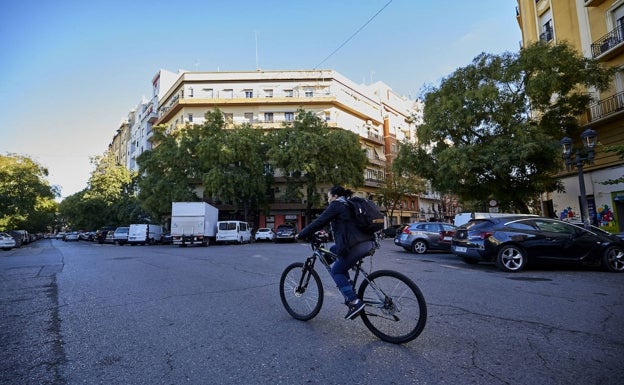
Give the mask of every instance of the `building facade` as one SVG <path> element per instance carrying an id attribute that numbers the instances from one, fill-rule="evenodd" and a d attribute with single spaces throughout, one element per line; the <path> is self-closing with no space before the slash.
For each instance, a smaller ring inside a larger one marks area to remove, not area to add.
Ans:
<path id="1" fill-rule="evenodd" d="M 624 174 L 624 162 L 613 152 L 605 151 L 610 146 L 624 144 L 624 0 L 518 0 L 517 18 L 522 34 L 522 45 L 526 46 L 539 40 L 553 43 L 567 42 L 585 57 L 597 59 L 606 66 L 619 69 L 609 90 L 602 92 L 591 89 L 587 90 L 593 97 L 594 101 L 585 114 L 578 119 L 583 130 L 590 127 L 597 132 L 599 142 L 595 152 L 595 160 L 593 164 L 584 166 L 584 181 L 589 209 L 589 216 L 594 223 L 614 232 L 624 232 L 624 184 L 602 184 L 606 181 L 621 178 Z M 544 212 L 551 215 L 579 217 L 581 205 L 579 175 L 575 168 L 561 174 L 566 193 L 543 194 Z M 572 138 L 576 142 L 575 147 L 581 148 L 580 138 Z"/>
<path id="2" fill-rule="evenodd" d="M 151 102 L 152 107 L 157 105 L 157 117 L 151 124 L 166 125 L 170 131 L 182 128 L 187 124 L 202 124 L 206 113 L 218 106 L 227 121 L 233 125 L 249 123 L 261 129 L 276 129 L 295 120 L 297 110 L 301 108 L 314 113 L 325 121 L 329 127 L 339 127 L 359 134 L 361 144 L 368 157 L 368 163 L 364 172 L 365 184 L 355 193 L 360 196 L 374 198 L 378 188 L 383 185 L 392 160 L 396 156 L 399 141 L 415 141 L 418 122 L 414 117 L 422 116 L 422 105 L 396 94 L 386 85 L 380 82 L 370 85 L 358 85 L 333 70 L 303 70 L 299 71 L 200 72 L 180 72 L 169 88 Z M 284 222 L 296 222 L 300 227 L 303 223 L 305 203 L 282 202 L 280 187 L 276 186 L 270 214 L 259 219 L 258 226 L 275 227 Z M 401 212 L 402 218 L 393 218 L 388 221 L 399 223 L 407 219 L 411 221 L 420 219 L 419 197 L 406 198 L 406 208 Z M 153 107 L 149 114 L 156 113 Z"/>

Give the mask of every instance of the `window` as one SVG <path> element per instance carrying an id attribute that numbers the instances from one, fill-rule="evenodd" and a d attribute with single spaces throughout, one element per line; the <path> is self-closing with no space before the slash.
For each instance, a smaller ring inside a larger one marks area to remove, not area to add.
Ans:
<path id="1" fill-rule="evenodd" d="M 286 89 L 288 90 L 284 90 L 285 96 L 286 97 L 293 97 L 293 90 L 291 89 Z"/>
<path id="2" fill-rule="evenodd" d="M 554 35 L 551 10 L 548 10 L 540 17 L 539 22 L 541 26 L 541 32 L 539 38 L 542 41 L 547 42 L 553 40 Z"/>
<path id="3" fill-rule="evenodd" d="M 233 89 L 224 89 L 223 92 L 223 97 L 226 98 L 233 98 Z"/>
<path id="4" fill-rule="evenodd" d="M 253 113 L 249 112 L 245 113 L 244 114 L 244 119 L 248 122 L 252 122 L 253 120 Z"/>
<path id="5" fill-rule="evenodd" d="M 541 41 L 545 41 L 547 42 L 553 40 L 553 35 L 552 20 L 548 20 L 542 27 L 542 32 L 540 35 L 540 39 Z"/>
<path id="6" fill-rule="evenodd" d="M 206 96 L 206 98 L 211 98 L 215 97 L 213 95 L 213 89 L 211 88 L 204 88 L 203 91 L 205 92 Z"/>
<path id="7" fill-rule="evenodd" d="M 193 121 L 193 114 L 188 114 L 188 122 L 192 123 Z"/>
<path id="8" fill-rule="evenodd" d="M 530 231 L 534 231 L 536 230 L 532 225 L 531 223 L 527 223 L 523 221 L 519 221 L 515 222 L 511 222 L 505 225 L 508 227 L 513 229 Z"/>
<path id="9" fill-rule="evenodd" d="M 188 91 L 188 95 L 189 97 L 193 97 L 194 95 L 194 91 L 192 87 L 189 87 Z"/>
<path id="10" fill-rule="evenodd" d="M 273 98 L 273 89 L 266 89 L 264 91 L 266 99 L 267 98 Z"/>
<path id="11" fill-rule="evenodd" d="M 285 112 L 284 115 L 285 121 L 290 122 L 294 121 L 294 113 L 292 112 Z"/>
<path id="12" fill-rule="evenodd" d="M 247 89 L 248 90 L 244 90 L 245 94 L 245 98 L 253 98 L 253 90 Z"/>
<path id="13" fill-rule="evenodd" d="M 270 123 L 274 122 L 273 121 L 273 113 L 271 112 L 268 112 L 264 113 L 264 121 Z"/>
<path id="14" fill-rule="evenodd" d="M 312 97 L 314 96 L 313 91 L 314 90 L 307 88 L 309 89 L 305 89 L 304 93 L 305 97 Z"/>

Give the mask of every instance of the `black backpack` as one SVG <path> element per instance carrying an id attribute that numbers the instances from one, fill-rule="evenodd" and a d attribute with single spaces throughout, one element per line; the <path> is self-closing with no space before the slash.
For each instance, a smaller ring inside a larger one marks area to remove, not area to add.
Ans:
<path id="1" fill-rule="evenodd" d="M 372 200 L 368 200 L 360 197 L 354 196 L 347 200 L 348 204 L 351 208 L 354 214 L 355 222 L 358 228 L 363 232 L 371 234 L 383 229 L 384 225 L 384 216 L 377 205 Z"/>

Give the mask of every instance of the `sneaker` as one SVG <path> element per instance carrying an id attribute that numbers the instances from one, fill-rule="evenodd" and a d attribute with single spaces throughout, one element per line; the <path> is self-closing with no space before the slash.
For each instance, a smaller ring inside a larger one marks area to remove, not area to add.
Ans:
<path id="1" fill-rule="evenodd" d="M 345 319 L 353 320 L 364 308 L 365 307 L 365 303 L 361 300 L 359 298 L 354 300 L 347 303 L 347 305 L 349 308 L 348 312 L 345 317 Z"/>

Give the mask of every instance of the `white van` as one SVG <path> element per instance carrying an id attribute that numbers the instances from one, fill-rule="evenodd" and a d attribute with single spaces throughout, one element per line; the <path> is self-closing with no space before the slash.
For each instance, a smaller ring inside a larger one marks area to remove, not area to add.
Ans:
<path id="1" fill-rule="evenodd" d="M 162 228 L 160 225 L 146 224 L 130 224 L 128 232 L 128 243 L 132 245 L 141 244 L 141 245 L 150 244 L 155 244 L 160 242 L 162 234 Z"/>
<path id="2" fill-rule="evenodd" d="M 216 241 L 225 243 L 228 242 L 233 242 L 241 244 L 244 243 L 249 243 L 251 240 L 251 230 L 249 226 L 246 222 L 231 220 L 233 221 L 217 221 L 217 230 Z"/>

